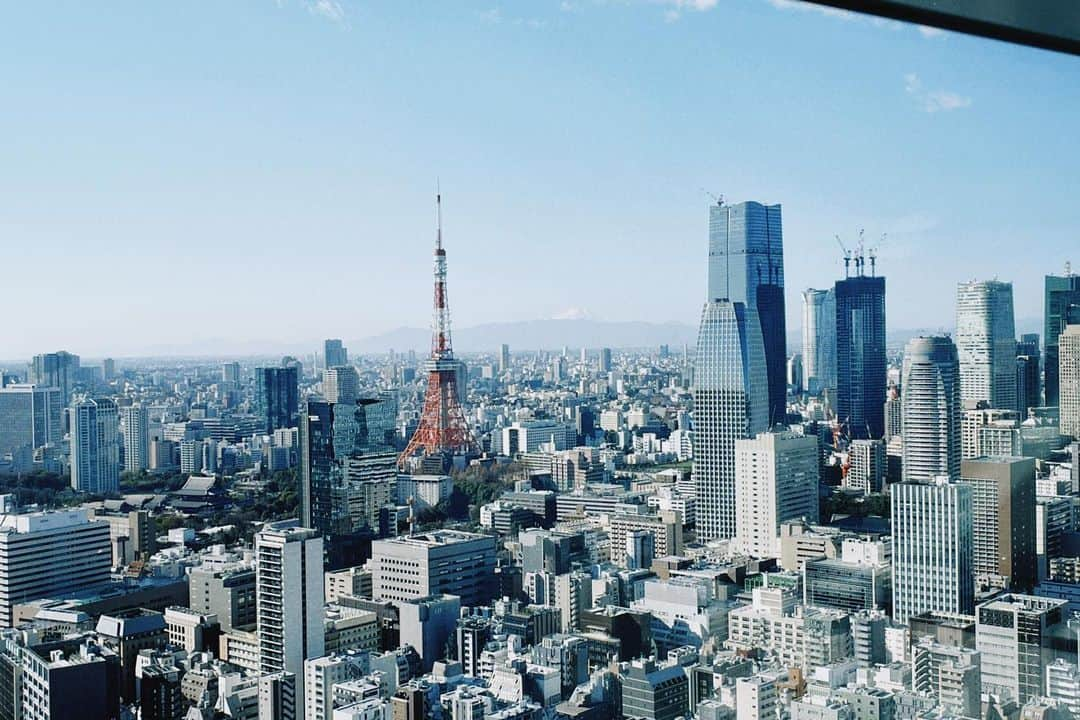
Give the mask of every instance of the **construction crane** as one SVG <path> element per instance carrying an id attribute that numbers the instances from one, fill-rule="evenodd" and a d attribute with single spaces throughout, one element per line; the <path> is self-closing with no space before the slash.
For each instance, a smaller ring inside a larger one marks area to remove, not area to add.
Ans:
<path id="1" fill-rule="evenodd" d="M 871 272 L 871 277 L 874 277 L 876 273 L 876 259 L 879 251 L 886 241 L 887 237 L 887 233 L 882 233 L 881 237 L 877 244 L 869 249 L 868 254 L 870 262 Z"/>
<path id="2" fill-rule="evenodd" d="M 717 206 L 722 206 L 724 203 L 724 197 L 722 194 L 718 195 L 709 191 L 702 187 L 700 191 L 706 195 L 715 202 Z"/>
<path id="3" fill-rule="evenodd" d="M 835 238 L 842 250 L 845 268 L 845 278 L 849 277 L 849 270 L 852 254 L 844 244 L 839 235 L 834 235 Z"/>

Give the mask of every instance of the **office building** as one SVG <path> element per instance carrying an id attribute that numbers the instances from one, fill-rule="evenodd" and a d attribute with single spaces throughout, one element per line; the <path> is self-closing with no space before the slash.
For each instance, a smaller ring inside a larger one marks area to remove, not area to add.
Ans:
<path id="1" fill-rule="evenodd" d="M 708 302 L 724 300 L 736 305 L 741 303 L 756 316 L 762 341 L 766 371 L 767 393 L 766 421 L 769 425 L 783 421 L 786 416 L 786 328 L 781 205 L 765 205 L 755 202 L 744 202 L 733 205 L 720 203 L 710 206 L 709 231 Z"/>
<path id="2" fill-rule="evenodd" d="M 836 301 L 837 373 L 837 398 L 836 413 L 852 438 L 881 438 L 884 434 L 884 408 L 887 384 L 887 364 L 885 344 L 885 278 L 860 275 L 836 282 L 835 288 Z"/>
<path id="3" fill-rule="evenodd" d="M 262 674 L 258 679 L 258 709 L 257 716 L 259 720 L 298 720 L 303 717 L 303 706 L 302 695 L 298 698 L 297 674 L 290 672 L 281 671 Z"/>
<path id="4" fill-rule="evenodd" d="M 861 439 L 852 441 L 848 448 L 848 468 L 843 484 L 848 488 L 861 491 L 865 494 L 882 492 L 887 472 L 886 446 L 884 440 L 877 440 Z"/>
<path id="5" fill-rule="evenodd" d="M 1002 700 L 1013 700 L 1020 704 L 1045 695 L 1045 673 L 1055 656 L 1052 636 L 1064 630 L 1066 601 L 1018 594 L 1009 594 L 997 597 L 979 606 L 976 613 L 976 647 L 981 655 L 981 686 L 984 695 L 993 695 Z"/>
<path id="6" fill-rule="evenodd" d="M 0 564 L 5 570 L 0 577 L 0 622 L 7 628 L 13 624 L 13 605 L 35 599 L 55 597 L 101 588 L 109 583 L 111 566 L 111 547 L 109 523 L 93 522 L 86 510 L 61 511 L 3 515 L 0 519 Z"/>
<path id="7" fill-rule="evenodd" d="M 486 604 L 494 594 L 493 582 L 496 550 L 496 537 L 453 530 L 436 530 L 427 533 L 377 540 L 372 543 L 373 592 L 375 599 L 398 601 L 447 594 L 455 595 L 461 598 L 461 605 L 469 607 Z"/>
<path id="8" fill-rule="evenodd" d="M 1059 337 L 1058 356 L 1060 422 L 1060 433 L 1080 440 L 1080 324 L 1069 324 Z"/>
<path id="9" fill-rule="evenodd" d="M 424 672 L 430 672 L 434 663 L 438 660 L 444 659 L 448 640 L 454 636 L 462 605 L 461 600 L 457 596 L 443 594 L 397 601 L 399 616 L 401 644 L 413 647 L 420 654 Z"/>
<path id="10" fill-rule="evenodd" d="M 500 374 L 504 373 L 510 368 L 510 349 L 508 344 L 500 344 L 498 360 L 498 370 Z"/>
<path id="11" fill-rule="evenodd" d="M 253 565 L 238 562 L 222 566 L 200 566 L 192 568 L 188 575 L 191 608 L 197 612 L 217 617 L 223 631 L 255 631 L 257 621 L 256 602 L 256 572 Z"/>
<path id="12" fill-rule="evenodd" d="M 22 720 L 84 720 L 88 718 L 112 719 L 120 717 L 120 662 L 117 654 L 85 634 L 61 640 L 48 642 L 20 649 L 22 698 L 21 707 L 12 717 Z"/>
<path id="13" fill-rule="evenodd" d="M 332 366 L 323 371 L 323 395 L 326 401 L 330 403 L 355 404 L 359 397 L 360 389 L 360 381 L 357 369 L 353 366 Z"/>
<path id="14" fill-rule="evenodd" d="M 753 437 L 769 428 L 767 380 L 763 341 L 755 310 L 744 303 L 725 300 L 711 300 L 704 305 L 698 338 L 694 385 L 694 460 L 693 473 L 697 497 L 697 527 L 699 538 L 705 540 L 731 538 L 736 532 L 735 493 L 735 445 L 737 439 Z"/>
<path id="15" fill-rule="evenodd" d="M 893 548 L 893 607 L 895 621 L 905 623 L 910 616 L 929 611 L 970 614 L 974 609 L 973 558 L 972 489 L 970 485 L 953 482 L 945 476 L 930 482 L 902 482 L 891 486 L 891 509 Z"/>
<path id="16" fill-rule="evenodd" d="M 279 428 L 296 427 L 299 401 L 298 386 L 298 369 L 294 364 L 286 367 L 260 367 L 255 369 L 255 388 L 254 411 L 262 420 L 264 426 L 263 431 L 268 434 Z"/>
<path id="17" fill-rule="evenodd" d="M 805 385 L 804 380 L 803 357 L 801 353 L 796 353 L 789 357 L 787 365 L 787 383 L 791 392 L 795 394 L 799 394 L 803 392 Z"/>
<path id="18" fill-rule="evenodd" d="M 983 401 L 993 408 L 1013 408 L 1017 407 L 1016 382 L 1016 341 L 1013 305 L 1013 291 L 1011 283 L 992 280 L 959 283 L 957 291 L 956 320 L 956 349 L 959 363 L 961 400 L 966 408 Z"/>
<path id="19" fill-rule="evenodd" d="M 1016 409 L 1022 417 L 1026 417 L 1030 409 L 1042 406 L 1042 368 L 1038 334 L 1025 334 L 1017 344 L 1016 357 L 1016 370 L 1017 400 Z"/>
<path id="20" fill-rule="evenodd" d="M 1068 271 L 1064 276 L 1046 275 L 1045 280 L 1044 311 L 1044 374 L 1045 406 L 1059 406 L 1059 337 L 1069 324 L 1080 324 L 1080 276 Z"/>
<path id="21" fill-rule="evenodd" d="M 80 356 L 64 351 L 35 355 L 29 367 L 29 383 L 35 385 L 58 388 L 60 392 L 61 403 L 65 408 L 71 403 L 72 393 L 78 381 L 80 366 Z"/>
<path id="22" fill-rule="evenodd" d="M 906 481 L 927 481 L 942 475 L 955 479 L 959 477 L 961 457 L 961 417 L 960 394 L 956 348 L 947 336 L 917 337 L 909 341 L 905 349 L 902 378 L 903 394 L 903 476 Z"/>
<path id="23" fill-rule="evenodd" d="M 223 383 L 234 385 L 239 384 L 241 376 L 240 371 L 240 366 L 238 362 L 223 362 L 221 369 L 221 379 Z"/>
<path id="24" fill-rule="evenodd" d="M 676 511 L 660 511 L 654 515 L 619 513 L 611 516 L 609 533 L 611 561 L 621 566 L 628 566 L 632 543 L 631 536 L 634 532 L 642 531 L 652 535 L 653 557 L 664 557 L 670 555 L 680 555 L 683 551 L 683 526 L 682 519 Z"/>
<path id="25" fill-rule="evenodd" d="M 124 457 L 123 469 L 128 472 L 139 472 L 149 468 L 149 428 L 148 413 L 146 407 L 140 404 L 121 407 L 120 412 L 120 422 L 122 430 Z"/>
<path id="26" fill-rule="evenodd" d="M 808 289 L 803 292 L 803 370 L 807 391 L 812 395 L 818 395 L 828 389 L 836 389 L 836 350 L 837 346 L 836 323 L 837 318 L 835 288 L 824 290 Z"/>
<path id="27" fill-rule="evenodd" d="M 71 452 L 71 486 L 77 491 L 99 494 L 117 493 L 119 487 L 120 461 L 120 442 L 117 406 L 111 399 L 86 399 L 72 408 Z"/>
<path id="28" fill-rule="evenodd" d="M 27 384 L 10 384 L 0 388 L 0 455 L 27 449 L 31 452 L 45 446 L 58 446 L 63 438 L 61 394 L 59 388 Z"/>
<path id="29" fill-rule="evenodd" d="M 611 372 L 612 368 L 612 353 L 611 348 L 601 347 L 599 353 L 598 368 L 600 372 L 605 373 Z"/>
<path id="30" fill-rule="evenodd" d="M 328 339 L 324 341 L 324 365 L 325 369 L 329 369 L 348 365 L 348 355 L 347 350 L 340 339 Z"/>
<path id="31" fill-rule="evenodd" d="M 315 531 L 301 526 L 296 519 L 269 523 L 255 535 L 257 622 L 261 673 L 286 673 L 303 677 L 303 660 L 323 655 L 325 636 L 323 598 L 323 541 Z M 295 687 L 297 706 L 303 706 L 303 687 Z"/>
<path id="32" fill-rule="evenodd" d="M 997 586 L 1029 592 L 1037 580 L 1035 462 L 1033 458 L 999 457 L 984 457 L 962 461 L 961 479 L 972 487 L 973 534 L 973 568 L 978 577 L 998 578 Z"/>
<path id="33" fill-rule="evenodd" d="M 735 444 L 735 490 L 736 538 L 742 551 L 757 557 L 776 557 L 780 556 L 779 531 L 781 522 L 800 518 L 812 523 L 818 522 L 819 450 L 817 436 L 797 435 L 790 432 L 764 432 L 751 439 L 736 439 Z"/>
<path id="34" fill-rule="evenodd" d="M 655 556 L 655 533 L 643 529 L 633 530 L 626 534 L 625 542 L 626 554 L 626 567 L 630 570 L 651 569 L 652 563 Z"/>
<path id="35" fill-rule="evenodd" d="M 621 695 L 623 716 L 627 718 L 650 718 L 654 720 L 673 720 L 687 715 L 689 711 L 688 701 L 689 697 L 688 678 L 682 667 L 676 664 L 660 667 L 651 659 L 632 661 L 626 673 L 621 676 Z"/>

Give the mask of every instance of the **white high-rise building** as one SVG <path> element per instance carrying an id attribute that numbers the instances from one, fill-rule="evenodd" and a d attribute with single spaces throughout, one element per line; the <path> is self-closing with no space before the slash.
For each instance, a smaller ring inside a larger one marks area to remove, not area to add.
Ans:
<path id="1" fill-rule="evenodd" d="M 902 401 L 903 477 L 905 481 L 928 481 L 943 474 L 954 480 L 959 477 L 961 461 L 961 413 L 957 355 L 955 346 L 947 336 L 915 337 L 905 347 L 902 377 Z"/>
<path id="2" fill-rule="evenodd" d="M 149 468 L 149 432 L 148 413 L 145 407 L 139 404 L 121 408 L 121 422 L 123 439 L 124 459 L 124 470 L 130 472 L 138 472 Z"/>
<path id="3" fill-rule="evenodd" d="M 742 303 L 713 299 L 704 306 L 697 344 L 697 360 L 694 377 L 694 476 L 698 501 L 698 537 L 704 540 L 732 538 L 736 533 L 735 490 L 735 443 L 737 439 L 753 437 L 768 428 L 768 390 L 764 348 L 760 325 L 755 311 Z"/>
<path id="4" fill-rule="evenodd" d="M 775 720 L 778 716 L 778 707 L 779 703 L 777 689 L 775 680 L 757 675 L 746 678 L 737 678 L 736 683 L 736 719 L 741 720 Z"/>
<path id="5" fill-rule="evenodd" d="M 298 520 L 286 520 L 267 524 L 255 536 L 257 620 L 261 673 L 286 672 L 300 678 L 304 677 L 304 660 L 324 655 L 323 539 L 315 531 L 301 526 Z M 303 707 L 303 682 L 296 684 L 297 707 Z"/>
<path id="6" fill-rule="evenodd" d="M 893 549 L 894 620 L 905 624 L 910 616 L 927 611 L 971 614 L 974 608 L 972 490 L 970 485 L 953 482 L 944 476 L 929 482 L 900 482 L 890 487 Z"/>
<path id="7" fill-rule="evenodd" d="M 856 490 L 860 490 L 867 494 L 881 491 L 887 472 L 887 464 L 885 442 L 881 440 L 868 440 L 862 439 L 852 441 L 848 448 L 849 460 L 849 469 L 844 480 L 844 486 Z"/>
<path id="8" fill-rule="evenodd" d="M 958 284 L 956 314 L 956 343 L 960 370 L 961 398 L 966 408 L 981 401 L 986 402 L 993 408 L 1013 408 L 1017 407 L 1016 388 L 1016 347 L 1012 283 L 993 280 L 965 282 Z"/>
<path id="9" fill-rule="evenodd" d="M 87 399 L 72 406 L 71 445 L 71 485 L 75 490 L 97 494 L 117 492 L 119 488 L 120 460 L 120 446 L 119 421 L 116 404 L 111 399 Z"/>
<path id="10" fill-rule="evenodd" d="M 835 290 L 831 288 L 827 290 L 808 289 L 803 292 L 803 372 L 807 389 L 813 395 L 819 394 L 826 389 L 835 388 L 837 383 L 836 376 L 836 311 Z"/>
<path id="11" fill-rule="evenodd" d="M 1080 439 L 1080 325 L 1068 325 L 1059 337 L 1058 356 L 1060 419 L 1060 430 L 1061 434 Z"/>
<path id="12" fill-rule="evenodd" d="M 801 518 L 815 524 L 818 520 L 819 451 L 817 436 L 796 435 L 789 432 L 764 432 L 751 439 L 736 439 L 735 446 L 736 539 L 742 551 L 758 557 L 780 557 L 779 530 L 781 522 Z"/>

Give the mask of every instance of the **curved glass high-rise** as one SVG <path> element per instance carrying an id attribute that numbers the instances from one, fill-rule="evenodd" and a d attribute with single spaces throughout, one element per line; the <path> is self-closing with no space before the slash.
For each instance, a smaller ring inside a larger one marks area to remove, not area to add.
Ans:
<path id="1" fill-rule="evenodd" d="M 803 368 L 808 392 L 814 396 L 827 389 L 836 387 L 836 299 L 835 290 L 831 288 L 827 290 L 808 289 L 803 292 Z"/>
<path id="2" fill-rule="evenodd" d="M 948 336 L 913 337 L 905 348 L 902 376 L 902 404 L 903 477 L 906 482 L 931 481 L 942 476 L 955 480 L 959 479 L 961 467 L 961 414 L 959 366 L 956 347 Z"/>
<path id="3" fill-rule="evenodd" d="M 707 302 L 704 307 L 698 336 L 694 388 L 694 478 L 697 494 L 697 528 L 699 538 L 704 540 L 732 538 L 735 534 L 735 440 L 742 438 L 751 438 L 769 427 L 769 405 L 764 346 L 759 322 L 754 310 L 741 302 L 720 299 Z"/>
<path id="4" fill-rule="evenodd" d="M 783 422 L 786 415 L 786 324 L 784 290 L 781 205 L 765 205 L 752 201 L 731 205 L 717 204 L 710 207 L 709 236 L 708 301 L 724 299 L 743 304 L 757 315 L 763 344 L 768 388 L 769 424 Z"/>

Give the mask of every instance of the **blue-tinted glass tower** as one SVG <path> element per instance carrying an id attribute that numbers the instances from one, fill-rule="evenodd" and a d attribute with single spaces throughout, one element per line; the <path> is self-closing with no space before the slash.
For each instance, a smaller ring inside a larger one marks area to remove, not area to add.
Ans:
<path id="1" fill-rule="evenodd" d="M 1058 338 L 1068 324 L 1080 323 L 1080 276 L 1067 271 L 1064 276 L 1045 275 L 1044 338 L 1045 360 L 1044 364 L 1045 372 L 1044 386 L 1045 392 L 1045 405 L 1054 407 L 1059 405 L 1059 377 Z"/>
<path id="2" fill-rule="evenodd" d="M 764 348 L 768 393 L 768 424 L 782 422 L 786 415 L 786 333 L 781 205 L 765 205 L 755 202 L 744 202 L 733 205 L 717 204 L 710 207 L 708 288 L 708 301 L 727 299 L 733 303 L 742 303 L 758 317 Z"/>
<path id="3" fill-rule="evenodd" d="M 836 282 L 835 288 L 836 303 L 837 375 L 837 418 L 852 439 L 877 439 L 884 437 L 884 406 L 887 388 L 887 361 L 885 343 L 885 278 L 860 275 Z"/>
<path id="4" fill-rule="evenodd" d="M 256 385 L 255 400 L 255 410 L 264 420 L 266 433 L 272 433 L 275 429 L 295 427 L 297 418 L 299 397 L 298 386 L 298 372 L 295 366 L 286 367 L 260 367 L 255 370 Z"/>

